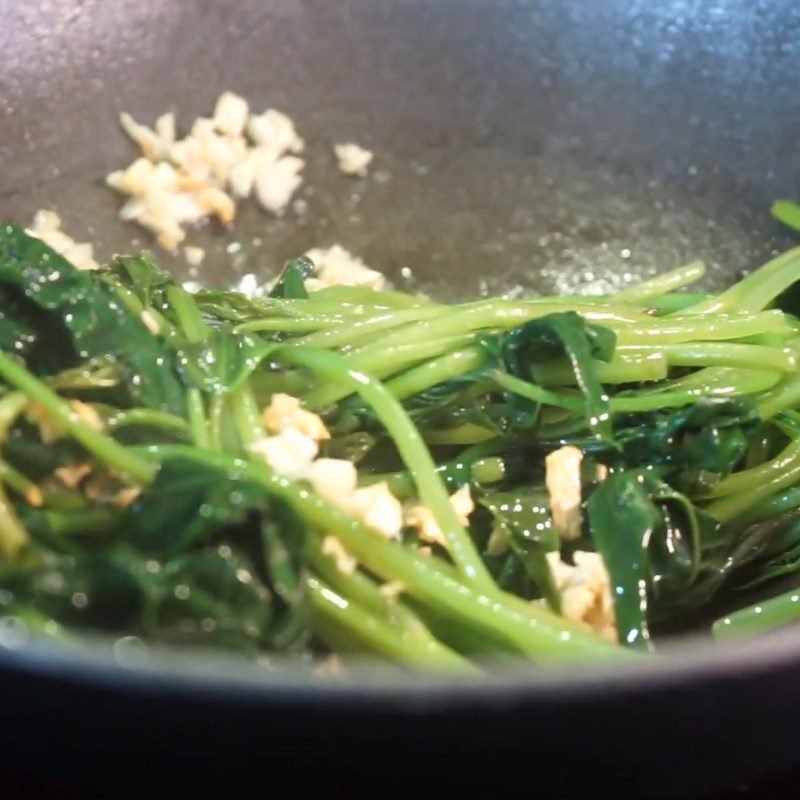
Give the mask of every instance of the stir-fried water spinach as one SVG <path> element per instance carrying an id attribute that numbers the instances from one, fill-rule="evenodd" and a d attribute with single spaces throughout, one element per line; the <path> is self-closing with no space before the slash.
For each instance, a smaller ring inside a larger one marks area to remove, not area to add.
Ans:
<path id="1" fill-rule="evenodd" d="M 38 633 L 79 642 L 83 630 L 135 636 L 150 642 L 215 646 L 254 657 L 275 653 L 383 657 L 411 668 L 474 671 L 495 658 L 616 659 L 655 649 L 653 630 L 690 620 L 800 569 L 800 324 L 789 292 L 800 273 L 800 248 L 783 254 L 719 295 L 681 292 L 704 273 L 694 263 L 613 295 L 481 300 L 452 306 L 405 293 L 341 286 L 306 292 L 313 265 L 305 258 L 290 261 L 268 295 L 251 297 L 230 291 L 186 292 L 147 255 L 117 258 L 105 269 L 82 273 L 38 240 L 6 224 L 0 230 L 0 602 L 3 616 L 20 618 Z M 305 475 L 286 476 L 260 447 L 267 434 L 261 414 L 278 394 L 296 397 L 327 426 L 320 457 L 356 463 L 361 488 L 384 483 L 396 499 L 428 516 L 429 536 L 405 519 L 399 536 L 387 537 L 373 520 L 350 512 L 336 497 L 314 491 Z M 713 627 L 719 635 L 762 630 L 800 617 L 798 595 L 791 593 L 727 616 Z M 578 502 L 568 536 L 554 504 L 550 456 L 577 452 Z M 466 525 L 449 497 L 466 487 L 474 504 Z M 575 613 L 581 590 L 594 611 Z M 604 612 L 611 632 L 591 617 Z"/>

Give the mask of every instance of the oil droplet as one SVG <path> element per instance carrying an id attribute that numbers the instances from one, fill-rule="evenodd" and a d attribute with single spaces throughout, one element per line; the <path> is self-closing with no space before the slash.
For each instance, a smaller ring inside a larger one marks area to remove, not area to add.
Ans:
<path id="1" fill-rule="evenodd" d="M 18 617 L 8 616 L 0 619 L 0 646 L 10 649 L 19 649 L 28 643 L 30 636 L 30 632 L 27 625 Z"/>
<path id="2" fill-rule="evenodd" d="M 149 658 L 149 652 L 146 643 L 137 637 L 133 636 L 125 636 L 117 640 L 113 647 L 113 656 L 119 665 L 132 668 L 145 666 Z"/>

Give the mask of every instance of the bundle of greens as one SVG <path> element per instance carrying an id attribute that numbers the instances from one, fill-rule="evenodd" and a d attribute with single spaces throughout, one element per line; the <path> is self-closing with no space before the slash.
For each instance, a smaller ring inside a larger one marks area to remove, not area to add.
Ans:
<path id="1" fill-rule="evenodd" d="M 151 642 L 221 647 L 255 658 L 266 654 L 379 656 L 412 668 L 469 671 L 498 659 L 615 659 L 653 648 L 653 628 L 699 618 L 723 598 L 800 569 L 800 324 L 792 288 L 800 268 L 800 248 L 783 254 L 719 295 L 683 291 L 703 275 L 703 264 L 691 264 L 613 295 L 484 300 L 451 306 L 406 293 L 342 285 L 306 292 L 313 265 L 305 257 L 289 263 L 267 297 L 225 291 L 186 292 L 146 255 L 116 258 L 106 269 L 81 272 L 38 240 L 7 224 L 0 228 L 0 603 L 3 616 L 19 617 L 40 634 L 78 641 L 84 630 L 136 636 Z M 719 621 L 721 635 L 782 624 L 800 614 L 795 593 Z"/>

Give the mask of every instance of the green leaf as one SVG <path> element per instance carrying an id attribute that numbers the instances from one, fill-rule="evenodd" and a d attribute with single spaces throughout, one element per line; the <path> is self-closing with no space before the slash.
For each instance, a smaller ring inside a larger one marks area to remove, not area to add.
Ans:
<path id="1" fill-rule="evenodd" d="M 552 523 L 547 492 L 543 490 L 514 492 L 485 492 L 478 497 L 479 503 L 490 512 L 496 526 L 500 528 L 507 538 L 509 546 L 524 568 L 529 578 L 534 581 L 540 593 L 554 610 L 559 610 L 559 596 L 552 579 L 551 572 L 545 557 L 547 552 L 557 551 L 561 543 Z"/>
<path id="2" fill-rule="evenodd" d="M 134 293 L 144 306 L 152 306 L 159 307 L 164 305 L 164 291 L 168 286 L 173 285 L 174 281 L 170 274 L 160 268 L 150 252 L 143 252 L 135 256 L 116 256 L 108 269 L 120 282 Z"/>
<path id="3" fill-rule="evenodd" d="M 499 348 L 499 355 L 506 372 L 536 384 L 535 368 L 537 364 L 566 355 L 584 399 L 586 423 L 590 431 L 598 438 L 609 442 L 613 441 L 609 400 L 594 368 L 593 359 L 608 361 L 614 353 L 615 335 L 608 329 L 588 323 L 575 311 L 551 314 L 528 322 L 499 336 L 484 339 L 484 343 L 492 349 Z"/>
<path id="4" fill-rule="evenodd" d="M 205 543 L 221 532 L 228 531 L 244 524 L 252 512 L 269 513 L 270 500 L 262 487 L 195 462 L 176 459 L 165 461 L 161 467 L 155 481 L 130 508 L 121 526 L 122 535 L 140 552 L 160 557 L 170 557 Z"/>
<path id="5" fill-rule="evenodd" d="M 124 367 L 126 384 L 131 395 L 138 404 L 182 414 L 185 406 L 183 389 L 173 370 L 174 355 L 163 342 L 152 335 L 141 321 L 128 311 L 110 289 L 90 273 L 80 271 L 38 239 L 28 236 L 20 229 L 10 225 L 2 225 L 0 229 L 0 286 L 22 295 L 57 324 L 50 326 L 48 340 L 64 329 L 68 331 L 77 359 L 104 358 L 116 361 Z"/>
<path id="6" fill-rule="evenodd" d="M 180 350 L 178 356 L 178 368 L 187 383 L 209 393 L 222 394 L 233 390 L 240 386 L 271 352 L 275 345 L 255 336 L 245 333 L 235 333 L 226 325 L 217 330 L 212 331 L 210 335 L 200 342 L 184 345 Z"/>
<path id="7" fill-rule="evenodd" d="M 800 231 L 800 204 L 787 200 L 776 200 L 771 207 L 770 212 L 777 220 L 794 229 Z"/>
<path id="8" fill-rule="evenodd" d="M 301 644 L 307 637 L 309 618 L 306 596 L 304 574 L 299 556 L 303 547 L 303 522 L 286 509 L 280 509 L 278 517 L 264 520 L 261 527 L 265 563 L 271 586 L 282 603 L 282 612 L 269 636 L 271 645 L 281 650 Z"/>
<path id="9" fill-rule="evenodd" d="M 207 645 L 254 653 L 267 641 L 272 620 L 271 595 L 251 560 L 235 549 L 219 547 L 186 554 L 170 561 L 152 578 L 143 582 L 146 604 L 140 624 L 147 638 L 172 644 Z"/>
<path id="10" fill-rule="evenodd" d="M 663 521 L 658 509 L 651 500 L 646 485 L 646 476 L 639 472 L 614 473 L 598 486 L 587 504 L 592 537 L 609 573 L 620 641 L 633 647 L 647 647 L 650 639 L 647 617 L 649 572 L 647 550 L 650 540 Z"/>
<path id="11" fill-rule="evenodd" d="M 592 537 L 611 575 L 620 640 L 641 644 L 648 641 L 648 623 L 697 611 L 721 589 L 730 572 L 740 567 L 756 555 L 757 538 L 763 543 L 763 534 L 750 531 L 738 537 L 695 505 L 685 496 L 647 470 L 628 470 L 614 473 L 597 487 L 587 504 Z"/>
<path id="12" fill-rule="evenodd" d="M 47 315 L 20 293 L 12 288 L 0 286 L 0 349 L 21 357 L 36 375 L 46 375 L 58 371 L 60 367 L 73 361 L 74 355 L 66 332 L 60 324 L 53 325 Z"/>
<path id="13" fill-rule="evenodd" d="M 732 472 L 745 456 L 751 437 L 762 427 L 762 419 L 747 401 L 708 398 L 682 408 L 622 417 L 616 420 L 615 436 L 623 450 L 625 463 L 629 466 L 665 465 L 685 468 L 678 478 L 683 487 L 692 488 L 703 478 L 702 473 L 712 473 L 719 477 Z"/>
<path id="14" fill-rule="evenodd" d="M 281 274 L 270 292 L 269 296 L 274 298 L 293 299 L 308 299 L 308 293 L 305 287 L 305 280 L 313 275 L 316 269 L 312 260 L 305 255 L 288 261 Z"/>

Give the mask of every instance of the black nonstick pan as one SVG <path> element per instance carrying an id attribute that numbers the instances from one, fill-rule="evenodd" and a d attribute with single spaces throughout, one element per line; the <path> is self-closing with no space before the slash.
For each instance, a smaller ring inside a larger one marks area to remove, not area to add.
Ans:
<path id="1" fill-rule="evenodd" d="M 710 265 L 707 286 L 720 288 L 791 242 L 767 213 L 776 197 L 800 197 L 800 91 L 800 7 L 790 0 L 631 1 L 347 0 L 185 0 L 45 0 L 28 4 L 0 0 L 0 218 L 26 223 L 37 208 L 57 209 L 73 237 L 95 242 L 99 257 L 153 245 L 141 230 L 115 221 L 119 201 L 103 184 L 103 175 L 129 162 L 134 152 L 115 121 L 124 109 L 145 123 L 173 108 L 184 125 L 208 111 L 224 88 L 245 95 L 255 107 L 274 106 L 292 115 L 309 146 L 304 208 L 277 220 L 246 207 L 232 232 L 210 227 L 190 235 L 209 255 L 197 273 L 178 260 L 162 259 L 182 276 L 221 286 L 272 274 L 289 256 L 338 241 L 400 283 L 410 275 L 430 292 L 457 298 L 516 287 L 547 292 L 590 287 L 607 289 L 699 257 Z M 69 655 L 31 643 L 4 629 L 0 634 L 0 761 L 13 787 L 42 787 L 55 797 L 70 787 L 117 797 L 125 788 L 151 792 L 193 788 L 232 793 L 254 780 L 263 792 L 294 791 L 376 796 L 430 789 L 547 796 L 613 792 L 640 797 L 724 789 L 800 764 L 800 637 L 795 630 L 731 648 L 681 642 L 659 659 L 617 671 L 595 668 L 496 675 L 478 685 L 370 671 L 335 684 L 314 682 L 301 668 L 278 677 L 205 656 L 128 654 L 104 643 L 89 653 Z M 375 167 L 365 182 L 346 181 L 336 174 L 329 146 L 351 138 L 375 151 Z"/>

